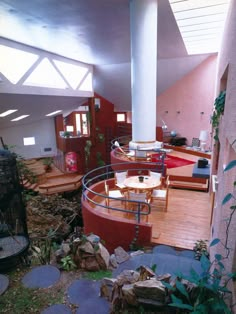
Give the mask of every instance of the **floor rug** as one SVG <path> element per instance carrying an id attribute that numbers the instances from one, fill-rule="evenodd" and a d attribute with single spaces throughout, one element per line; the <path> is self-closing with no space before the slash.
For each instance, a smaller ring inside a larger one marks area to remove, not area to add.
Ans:
<path id="1" fill-rule="evenodd" d="M 173 168 L 180 167 L 188 165 L 193 164 L 196 162 L 192 161 L 178 157 L 173 156 L 169 155 L 167 155 L 164 162 L 167 166 L 168 169 Z"/>

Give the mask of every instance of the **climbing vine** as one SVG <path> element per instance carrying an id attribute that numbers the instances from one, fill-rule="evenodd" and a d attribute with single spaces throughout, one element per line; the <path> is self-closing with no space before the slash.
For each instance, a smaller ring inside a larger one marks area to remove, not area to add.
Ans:
<path id="1" fill-rule="evenodd" d="M 220 117 L 223 115 L 224 111 L 225 103 L 226 91 L 221 91 L 219 95 L 215 100 L 213 112 L 213 114 L 211 118 L 211 122 L 213 127 L 215 131 L 214 139 L 217 141 L 219 140 L 218 135 L 219 137 L 219 129 Z"/>

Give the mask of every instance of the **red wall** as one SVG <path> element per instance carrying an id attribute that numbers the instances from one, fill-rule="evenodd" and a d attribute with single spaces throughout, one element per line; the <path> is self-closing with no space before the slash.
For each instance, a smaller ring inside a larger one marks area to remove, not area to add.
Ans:
<path id="1" fill-rule="evenodd" d="M 129 246 L 133 240 L 135 236 L 136 225 L 135 221 L 131 220 L 124 219 L 116 217 L 112 217 L 112 214 L 108 215 L 104 214 L 99 211 L 99 205 L 95 209 L 93 204 L 87 200 L 81 199 L 84 228 L 84 233 L 86 234 L 93 233 L 99 236 L 103 240 L 105 241 L 105 245 L 109 252 L 112 253 L 116 247 L 121 246 L 126 250 L 129 250 Z M 139 232 L 137 240 L 137 244 L 141 246 L 150 245 L 151 241 L 152 228 L 151 224 L 141 223 L 139 225 Z M 100 182 L 90 187 L 90 188 L 98 193 L 104 193 L 104 182 Z M 86 192 L 91 200 L 95 195 L 91 192 Z M 109 183 L 114 185 L 114 180 Z"/>
<path id="2" fill-rule="evenodd" d="M 199 138 L 200 130 L 209 130 L 209 139 L 207 144 L 207 148 L 211 144 L 210 137 L 211 128 L 210 119 L 212 112 L 215 96 L 215 88 L 216 66 L 217 56 L 213 55 L 208 58 L 193 70 L 160 95 L 157 99 L 157 116 L 160 115 L 167 125 L 169 131 L 173 130 L 177 131 L 178 136 L 186 137 L 190 146 L 193 138 L 194 137 Z M 201 112 L 205 112 L 202 115 Z"/>

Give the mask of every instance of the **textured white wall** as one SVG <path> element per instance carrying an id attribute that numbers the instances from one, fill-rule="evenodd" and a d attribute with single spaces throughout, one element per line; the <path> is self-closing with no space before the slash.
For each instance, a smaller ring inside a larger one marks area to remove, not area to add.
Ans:
<path id="1" fill-rule="evenodd" d="M 48 118 L 31 124 L 26 124 L 4 129 L 0 130 L 0 135 L 3 139 L 5 144 L 10 145 L 15 145 L 14 151 L 22 156 L 27 159 L 31 158 L 35 158 L 42 157 L 42 149 L 45 147 L 52 147 L 53 151 L 56 152 L 56 142 L 54 124 L 54 118 Z M 23 137 L 35 137 L 35 145 L 25 146 L 23 144 Z"/>

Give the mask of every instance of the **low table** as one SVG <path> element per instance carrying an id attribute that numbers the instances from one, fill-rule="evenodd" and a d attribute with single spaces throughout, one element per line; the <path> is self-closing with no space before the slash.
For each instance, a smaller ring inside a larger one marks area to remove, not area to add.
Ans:
<path id="1" fill-rule="evenodd" d="M 209 179 L 210 175 L 210 165 L 205 166 L 207 167 L 202 168 L 198 168 L 198 163 L 195 163 L 193 168 L 192 177 L 203 178 Z"/>

